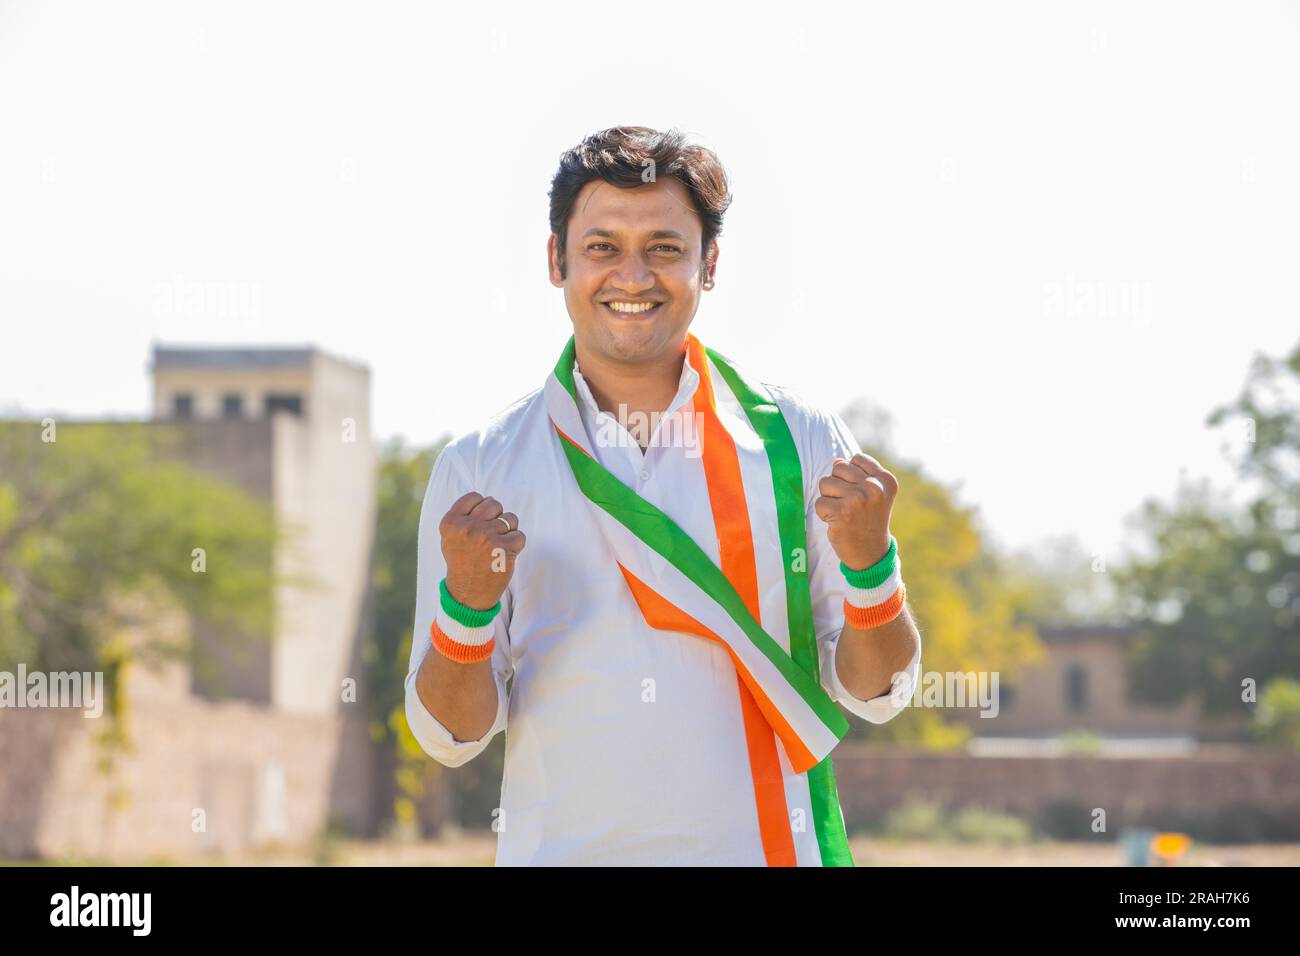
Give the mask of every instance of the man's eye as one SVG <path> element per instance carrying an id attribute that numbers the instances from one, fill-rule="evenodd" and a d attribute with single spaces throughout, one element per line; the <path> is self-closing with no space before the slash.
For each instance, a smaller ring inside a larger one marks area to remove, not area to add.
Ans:
<path id="1" fill-rule="evenodd" d="M 594 251 L 601 250 L 602 247 L 607 248 L 613 248 L 609 243 L 599 242 L 588 245 L 588 251 Z"/>
<path id="2" fill-rule="evenodd" d="M 670 253 L 676 254 L 681 251 L 679 248 L 668 244 L 660 244 L 652 248 L 659 250 L 666 250 Z"/>

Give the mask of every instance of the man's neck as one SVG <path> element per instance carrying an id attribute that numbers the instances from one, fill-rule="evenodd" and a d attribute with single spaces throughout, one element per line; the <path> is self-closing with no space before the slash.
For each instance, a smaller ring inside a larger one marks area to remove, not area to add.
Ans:
<path id="1" fill-rule="evenodd" d="M 681 352 L 667 355 L 663 360 L 645 364 L 628 364 L 613 362 L 588 352 L 579 345 L 577 349 L 578 368 L 589 386 L 598 408 L 620 419 L 638 413 L 646 418 L 666 412 L 678 390 L 686 354 L 684 344 Z"/>

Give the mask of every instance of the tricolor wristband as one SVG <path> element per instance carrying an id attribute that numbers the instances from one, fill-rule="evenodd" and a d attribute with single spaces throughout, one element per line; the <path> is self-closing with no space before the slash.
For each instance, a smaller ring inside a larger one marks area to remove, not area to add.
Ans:
<path id="1" fill-rule="evenodd" d="M 889 549 L 885 556 L 871 567 L 861 570 L 849 569 L 842 561 L 840 566 L 847 582 L 844 609 L 846 623 L 860 629 L 870 629 L 892 621 L 901 613 L 905 598 L 905 589 L 901 576 L 901 560 L 897 554 L 897 542 L 891 534 Z"/>
<path id="2" fill-rule="evenodd" d="M 473 663 L 490 658 L 495 645 L 493 622 L 501 607 L 500 601 L 487 610 L 476 610 L 459 603 L 451 596 L 444 579 L 439 583 L 440 596 L 439 607 L 430 628 L 432 646 L 446 657 L 458 663 Z"/>

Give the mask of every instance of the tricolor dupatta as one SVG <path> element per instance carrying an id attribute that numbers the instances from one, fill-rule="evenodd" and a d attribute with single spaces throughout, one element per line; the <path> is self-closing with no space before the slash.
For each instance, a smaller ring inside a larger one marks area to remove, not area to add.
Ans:
<path id="1" fill-rule="evenodd" d="M 686 359 L 700 376 L 693 408 L 702 425 L 703 463 L 719 546 L 721 567 L 665 513 L 635 492 L 597 461 L 581 416 L 573 374 L 577 345 L 571 337 L 544 389 L 545 406 L 579 488 L 596 507 L 592 510 L 636 603 L 650 627 L 695 635 L 723 645 L 736 667 L 765 857 L 769 865 L 795 865 L 795 850 L 775 739 L 779 739 L 794 772 L 807 775 L 813 819 L 822 865 L 852 865 L 829 754 L 848 729 L 847 721 L 821 685 L 809 587 L 802 466 L 789 428 L 778 406 L 767 393 L 744 382 L 729 361 L 688 333 Z M 789 652 L 760 625 L 758 565 L 755 558 L 752 521 L 775 520 L 781 548 L 790 642 Z M 712 364 L 765 450 L 771 474 L 770 501 L 748 501 L 735 442 L 718 415 Z"/>

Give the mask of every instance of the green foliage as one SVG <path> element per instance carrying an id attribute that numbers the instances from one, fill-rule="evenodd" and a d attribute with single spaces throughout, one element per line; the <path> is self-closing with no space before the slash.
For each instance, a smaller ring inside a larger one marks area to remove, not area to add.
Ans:
<path id="1" fill-rule="evenodd" d="M 1265 743 L 1300 752 L 1300 681 L 1287 677 L 1277 677 L 1267 683 L 1259 697 L 1259 705 L 1256 711 L 1255 729 L 1259 739 Z"/>
<path id="2" fill-rule="evenodd" d="M 1146 551 L 1115 574 L 1129 611 L 1145 632 L 1132 651 L 1130 684 L 1136 697 L 1149 704 L 1172 704 L 1189 698 L 1198 702 L 1208 717 L 1241 712 L 1242 681 L 1248 678 L 1262 684 L 1277 676 L 1300 674 L 1300 436 L 1300 348 L 1284 359 L 1256 358 L 1240 398 L 1208 416 L 1210 425 L 1236 424 L 1243 449 L 1238 460 L 1241 490 L 1251 498 L 1245 507 L 1231 504 L 1231 495 L 1204 482 L 1183 482 L 1172 505 L 1147 500 L 1135 519 Z"/>
<path id="3" fill-rule="evenodd" d="M 905 730 L 901 728 L 892 735 L 880 733 L 870 734 L 877 739 L 890 739 L 910 743 L 930 752 L 954 752 L 963 750 L 973 735 L 971 729 L 963 724 L 945 720 L 942 711 L 931 708 L 915 708 L 897 717 L 889 723 L 898 723 L 906 719 L 909 725 Z M 923 647 L 922 673 L 932 669 L 926 659 L 927 649 Z M 889 725 L 870 725 L 882 730 Z"/>
<path id="4" fill-rule="evenodd" d="M 884 835 L 891 838 L 902 840 L 941 839 L 943 834 L 945 814 L 939 804 L 924 800 L 910 800 L 886 814 L 882 830 Z"/>
<path id="5" fill-rule="evenodd" d="M 269 627 L 273 590 L 271 560 L 276 534 L 269 506 L 226 484 L 198 472 L 177 460 L 177 434 L 166 424 L 123 422 L 65 423 L 52 432 L 36 422 L 0 421 L 0 663 L 24 661 L 30 669 L 55 670 L 116 669 L 126 651 L 116 645 L 118 631 L 126 625 L 148 623 L 148 614 L 133 613 L 121 599 L 127 595 L 147 594 L 170 599 L 197 617 L 253 633 L 265 633 Z M 129 649 L 133 660 L 187 652 L 163 640 L 145 640 Z M 205 571 L 194 571 L 195 548 L 204 549 Z"/>
<path id="6" fill-rule="evenodd" d="M 404 683 L 410 653 L 416 596 L 416 569 L 420 512 L 432 466 L 445 441 L 426 449 L 408 449 L 397 439 L 382 449 L 377 478 L 377 521 L 372 574 L 373 629 L 371 639 L 365 652 L 377 739 L 394 745 L 398 737 L 394 722 L 404 727 Z M 409 743 L 419 752 L 413 738 Z M 397 721 L 390 719 L 396 711 Z"/>
<path id="7" fill-rule="evenodd" d="M 1002 845 L 1017 845 L 1029 842 L 1033 836 L 1032 827 L 1028 822 L 1016 816 L 977 806 L 968 806 L 961 809 L 951 818 L 950 827 L 953 838 L 960 842 L 996 843 Z"/>
<path id="8" fill-rule="evenodd" d="M 420 830 L 418 808 L 444 769 L 426 756 L 410 731 L 404 712 L 404 686 L 411 648 L 416 598 L 418 535 L 421 506 L 434 461 L 446 440 L 428 449 L 409 449 L 399 440 L 392 441 L 382 450 L 377 481 L 377 525 L 372 569 L 373 625 L 365 656 L 370 683 L 372 738 L 394 756 L 394 785 L 396 793 L 391 812 L 398 831 L 413 836 Z"/>
<path id="9" fill-rule="evenodd" d="M 1207 418 L 1207 424 L 1217 427 L 1231 423 L 1247 426 L 1252 433 L 1243 448 L 1239 463 L 1242 474 L 1260 481 L 1265 489 L 1295 495 L 1300 488 L 1300 459 L 1295 455 L 1300 446 L 1300 397 L 1300 340 L 1288 354 L 1281 358 L 1259 354 L 1253 359 L 1243 390 L 1234 401 L 1213 410 Z"/>
<path id="10" fill-rule="evenodd" d="M 169 424 L 127 422 L 73 423 L 49 426 L 25 421 L 0 421 L 0 669 L 9 670 L 21 662 L 34 671 L 103 671 L 108 718 L 95 733 L 97 770 L 108 778 L 108 827 L 131 797 L 117 771 L 121 758 L 132 751 L 124 673 L 165 657 L 186 657 L 200 669 L 199 648 L 152 624 L 164 610 L 174 610 L 265 639 L 269 631 L 275 582 L 271 562 L 277 538 L 271 507 L 180 462 L 178 434 Z"/>
<path id="11" fill-rule="evenodd" d="M 901 840 L 931 840 L 949 842 L 995 843 L 1003 845 L 1015 845 L 1027 843 L 1035 837 L 1030 823 L 1016 816 L 976 805 L 964 806 L 952 813 L 946 813 L 940 804 L 922 799 L 911 799 L 887 814 L 881 828 L 882 834 L 889 838 Z"/>
<path id="12" fill-rule="evenodd" d="M 1070 755 L 1087 756 L 1096 755 L 1100 753 L 1103 740 L 1102 736 L 1096 733 L 1087 731 L 1071 731 L 1060 735 L 1059 739 L 1064 753 Z"/>

